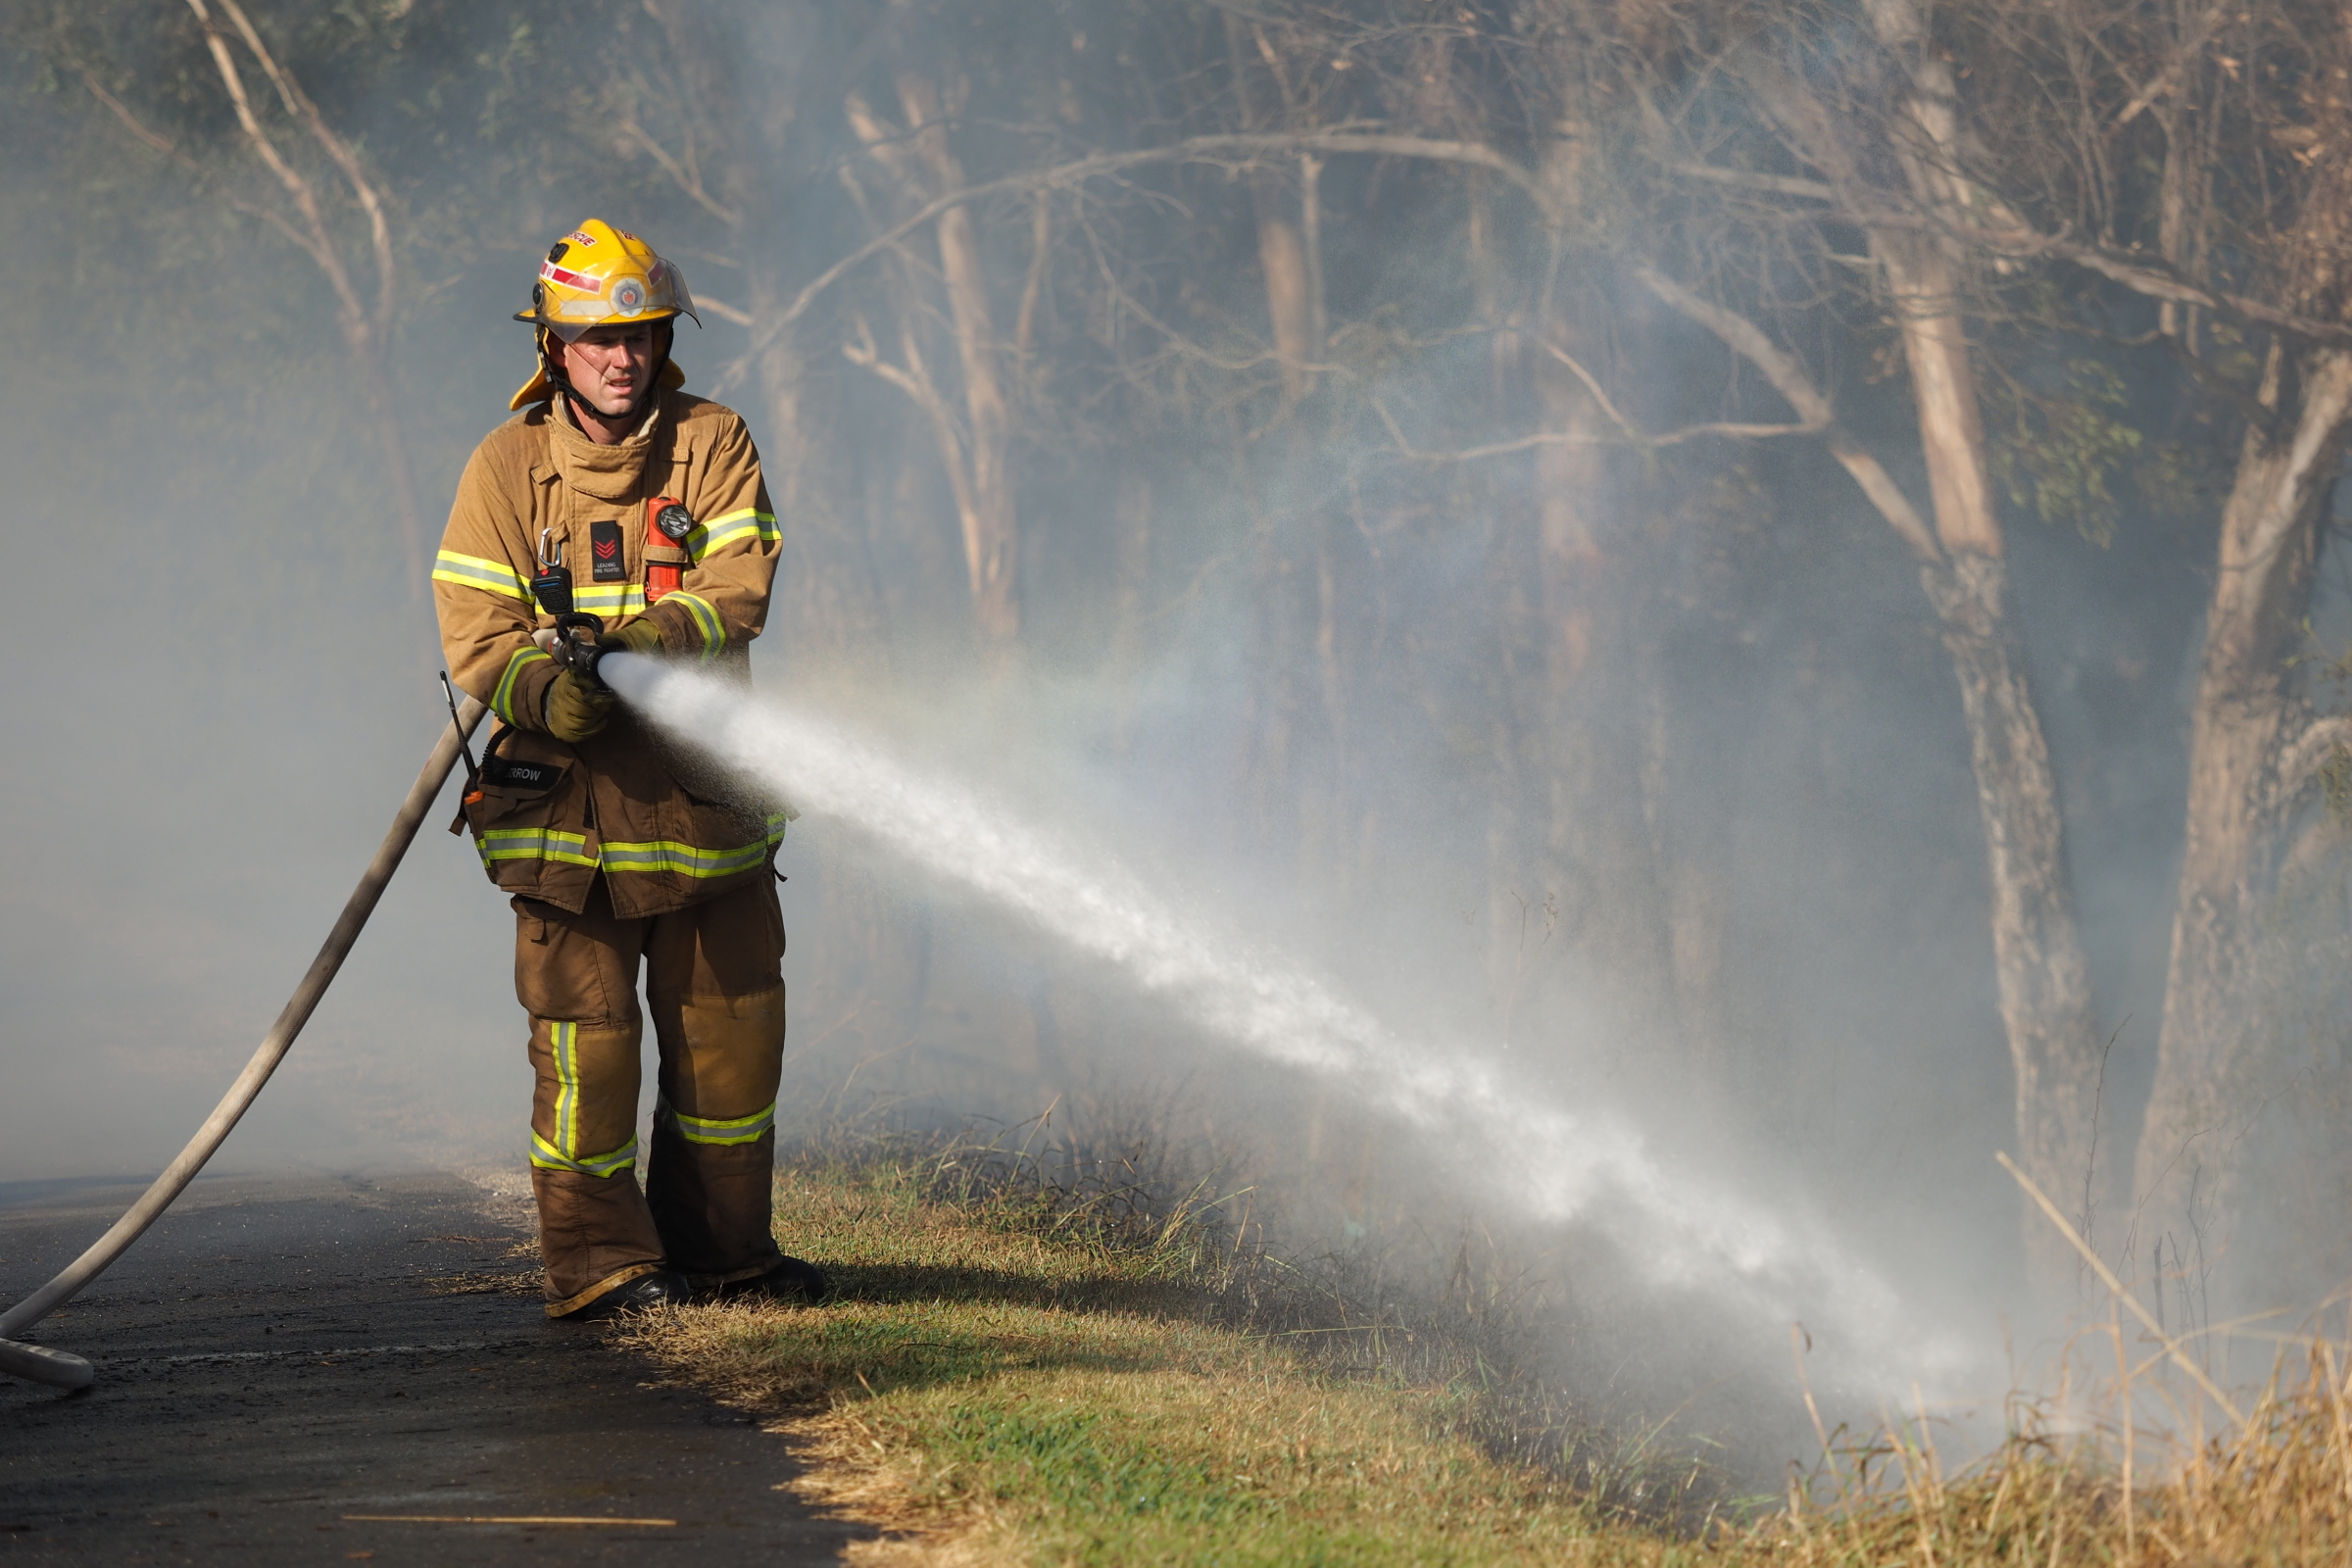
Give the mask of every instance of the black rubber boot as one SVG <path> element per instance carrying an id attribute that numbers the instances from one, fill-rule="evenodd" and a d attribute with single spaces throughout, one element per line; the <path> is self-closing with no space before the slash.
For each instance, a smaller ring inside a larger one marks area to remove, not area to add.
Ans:
<path id="1" fill-rule="evenodd" d="M 823 1272 L 813 1264 L 786 1255 L 773 1267 L 763 1274 L 719 1286 L 714 1294 L 719 1301 L 753 1298 L 789 1299 L 814 1305 L 829 1294 L 829 1283 Z"/>
<path id="2" fill-rule="evenodd" d="M 625 1314 L 663 1309 L 685 1303 L 691 1297 L 691 1287 L 685 1276 L 669 1269 L 659 1269 L 630 1280 L 558 1320 L 565 1322 L 593 1321 Z"/>

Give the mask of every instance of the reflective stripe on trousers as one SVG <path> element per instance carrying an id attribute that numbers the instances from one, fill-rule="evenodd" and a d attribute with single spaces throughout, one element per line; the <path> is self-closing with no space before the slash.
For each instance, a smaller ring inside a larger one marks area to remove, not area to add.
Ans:
<path id="1" fill-rule="evenodd" d="M 637 1046 L 636 1029 L 584 1029 L 576 1020 L 534 1020 L 532 1056 L 541 1082 L 535 1100 L 529 1162 L 536 1167 L 608 1179 L 635 1169 L 637 1146 L 634 1130 L 635 1072 L 628 1072 L 627 1106 L 615 1103 L 612 1091 L 616 1066 L 624 1053 L 632 1069 Z"/>
<path id="2" fill-rule="evenodd" d="M 700 1118 L 678 1112 L 664 1101 L 657 1102 L 656 1117 L 658 1126 L 666 1124 L 688 1143 L 717 1146 L 738 1145 L 753 1143 L 774 1126 L 776 1106 L 773 1102 L 753 1115 L 730 1119 Z"/>
<path id="3" fill-rule="evenodd" d="M 774 883 L 764 878 L 671 914 L 630 919 L 616 918 L 602 875 L 579 913 L 517 898 L 516 988 L 532 1019 L 531 1055 L 535 1072 L 531 1154 L 551 1304 L 560 1306 L 640 1261 L 659 1260 L 697 1277 L 717 1278 L 756 1268 L 779 1254 L 769 1228 L 773 1139 L 785 1024 L 780 969 L 784 939 Z M 646 1010 L 659 1045 L 659 1108 L 645 1160 L 645 1188 L 637 1184 L 636 1115 Z M 637 996 L 641 974 L 648 1000 L 642 1008 Z"/>

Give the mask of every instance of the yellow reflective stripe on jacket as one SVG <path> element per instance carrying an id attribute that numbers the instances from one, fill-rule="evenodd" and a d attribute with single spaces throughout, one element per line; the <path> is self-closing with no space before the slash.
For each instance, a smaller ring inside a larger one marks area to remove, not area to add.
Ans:
<path id="1" fill-rule="evenodd" d="M 478 851 L 485 864 L 498 860 L 542 859 L 592 867 L 598 864 L 597 858 L 586 853 L 587 840 L 584 834 L 545 828 L 486 829 L 480 836 Z"/>
<path id="2" fill-rule="evenodd" d="M 629 843 L 603 843 L 601 866 L 607 873 L 631 872 L 672 872 L 698 878 L 732 876 L 762 864 L 773 841 L 763 838 L 746 846 L 714 852 L 672 841 Z"/>
<path id="3" fill-rule="evenodd" d="M 500 718 L 511 724 L 519 726 L 521 722 L 513 707 L 517 681 L 521 671 L 534 662 L 548 661 L 551 657 L 535 645 L 527 645 L 514 653 L 492 695 L 490 706 Z"/>
<path id="4" fill-rule="evenodd" d="M 524 580 L 505 564 L 444 549 L 437 556 L 431 580 L 480 588 L 529 602 L 532 597 Z"/>
<path id="5" fill-rule="evenodd" d="M 714 551 L 753 537 L 769 544 L 781 540 L 773 514 L 746 508 L 698 524 L 689 534 L 686 547 L 698 559 Z"/>
<path id="6" fill-rule="evenodd" d="M 637 1145 L 634 1136 L 618 1150 L 601 1155 L 578 1157 L 564 1155 L 542 1137 L 533 1133 L 530 1164 L 542 1169 L 569 1171 L 592 1176 L 609 1178 L 634 1168 Z"/>
<path id="7" fill-rule="evenodd" d="M 661 1107 L 686 1142 L 709 1145 L 739 1145 L 756 1141 L 773 1126 L 777 1102 L 772 1102 L 751 1116 L 729 1119 L 711 1119 L 689 1116 L 664 1104 Z"/>
<path id="8" fill-rule="evenodd" d="M 576 586 L 573 591 L 574 610 L 594 613 L 607 618 L 642 613 L 646 607 L 642 585 L 634 582 L 612 584 L 596 584 Z"/>
<path id="9" fill-rule="evenodd" d="M 681 590 L 674 590 L 663 597 L 663 603 L 679 603 L 686 609 L 702 639 L 701 659 L 706 662 L 714 659 L 725 645 L 725 630 L 715 607 L 698 596 Z"/>

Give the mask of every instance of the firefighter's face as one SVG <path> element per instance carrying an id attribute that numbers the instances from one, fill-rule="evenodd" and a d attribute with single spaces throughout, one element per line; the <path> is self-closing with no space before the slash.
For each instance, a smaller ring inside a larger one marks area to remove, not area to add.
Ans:
<path id="1" fill-rule="evenodd" d="M 667 323 L 600 324 L 564 346 L 564 370 L 573 390 L 600 413 L 616 417 L 628 414 L 655 371 L 658 334 Z"/>

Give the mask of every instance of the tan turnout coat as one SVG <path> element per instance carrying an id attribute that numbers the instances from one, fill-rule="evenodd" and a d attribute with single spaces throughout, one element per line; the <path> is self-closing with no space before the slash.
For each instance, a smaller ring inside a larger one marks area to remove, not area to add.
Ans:
<path id="1" fill-rule="evenodd" d="M 768 875 L 784 815 L 695 767 L 620 707 L 602 732 L 573 746 L 547 734 L 542 709 L 559 669 L 531 636 L 555 620 L 532 596 L 544 540 L 570 570 L 573 608 L 602 615 L 609 633 L 647 613 L 661 626 L 664 653 L 748 681 L 748 645 L 763 626 L 780 540 L 755 448 L 740 416 L 717 403 L 663 389 L 646 422 L 628 441 L 603 448 L 587 440 L 559 404 L 536 405 L 500 426 L 477 447 L 463 475 L 432 577 L 444 649 L 455 683 L 490 706 L 499 719 L 466 818 L 490 877 L 500 888 L 578 913 L 599 871 L 607 876 L 614 915 L 627 919 L 677 910 Z M 682 502 L 697 522 L 684 547 L 655 556 L 684 566 L 680 588 L 646 607 L 647 502 L 661 496 Z M 601 530 L 605 580 L 597 580 Z"/>

